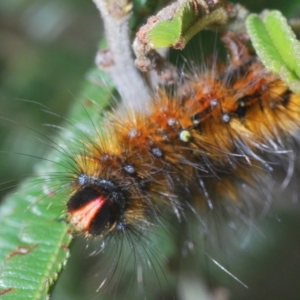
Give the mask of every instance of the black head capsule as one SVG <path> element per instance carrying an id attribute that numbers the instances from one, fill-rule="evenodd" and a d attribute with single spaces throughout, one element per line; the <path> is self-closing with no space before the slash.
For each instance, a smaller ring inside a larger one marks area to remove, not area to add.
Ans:
<path id="1" fill-rule="evenodd" d="M 77 230 L 93 236 L 101 235 L 114 229 L 115 228 L 123 228 L 119 225 L 123 223 L 123 218 L 125 207 L 125 197 L 121 189 L 116 184 L 109 180 L 92 177 L 85 175 L 80 175 L 78 181 L 81 186 L 72 196 L 67 203 L 67 208 L 69 217 L 69 221 Z"/>

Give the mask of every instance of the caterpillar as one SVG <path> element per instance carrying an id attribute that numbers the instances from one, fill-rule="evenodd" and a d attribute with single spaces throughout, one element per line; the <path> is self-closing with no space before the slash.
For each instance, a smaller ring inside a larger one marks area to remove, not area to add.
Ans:
<path id="1" fill-rule="evenodd" d="M 106 116 L 103 132 L 99 132 L 93 141 L 85 141 L 83 152 L 77 156 L 72 195 L 67 203 L 67 213 L 69 222 L 80 232 L 87 236 L 99 236 L 108 241 L 115 237 L 128 239 L 130 243 L 138 242 L 159 223 L 164 224 L 165 214 L 173 214 L 182 227 L 182 234 L 185 234 L 184 225 L 194 218 L 213 235 L 212 229 L 209 224 L 209 219 L 216 220 L 221 217 L 231 221 L 231 226 L 236 229 L 240 226 L 234 220 L 249 226 L 258 214 L 270 205 L 272 190 L 270 175 L 281 167 L 288 174 L 282 184 L 287 185 L 290 178 L 292 160 L 291 149 L 285 146 L 285 140 L 290 140 L 299 128 L 300 96 L 292 92 L 280 78 L 266 70 L 258 58 L 246 45 L 242 38 L 235 34 L 228 32 L 222 38 L 230 55 L 228 64 L 216 63 L 202 71 L 186 74 L 171 92 L 162 87 L 153 95 L 150 104 L 141 112 L 125 106 L 119 106 Z"/>
<path id="2" fill-rule="evenodd" d="M 237 36 L 229 33 L 223 37 L 228 47 L 239 47 L 240 57 L 231 57 L 230 66 L 215 66 L 212 70 L 192 76 L 177 87 L 172 96 L 162 89 L 154 96 L 150 106 L 145 108 L 145 113 L 136 112 L 129 107 L 117 109 L 106 118 L 106 131 L 85 147 L 84 153 L 76 159 L 77 171 L 73 194 L 67 205 L 70 223 L 88 235 L 103 235 L 134 228 L 147 228 L 152 223 L 151 219 L 158 217 L 163 210 L 173 210 L 180 220 L 182 212 L 189 207 L 212 210 L 219 202 L 222 206 L 233 205 L 242 206 L 244 195 L 234 187 L 236 180 L 249 187 L 256 182 L 254 174 L 272 171 L 274 162 L 267 156 L 288 152 L 281 141 L 296 133 L 299 126 L 299 96 L 295 94 L 276 76 L 267 71 L 257 57 L 242 49 L 243 45 Z M 178 195 L 184 196 L 184 202 Z M 229 204 L 224 198 L 229 198 Z"/>

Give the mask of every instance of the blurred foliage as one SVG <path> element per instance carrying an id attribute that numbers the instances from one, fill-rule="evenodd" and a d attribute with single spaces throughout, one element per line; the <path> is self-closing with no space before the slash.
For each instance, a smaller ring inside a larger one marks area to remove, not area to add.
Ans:
<path id="1" fill-rule="evenodd" d="M 60 124 L 64 119 L 45 112 L 37 103 L 43 104 L 58 115 L 64 116 L 79 91 L 87 70 L 92 66 L 98 43 L 102 34 L 101 23 L 98 12 L 91 1 L 75 0 L 0 0 L 0 115 L 17 123 L 0 119 L 0 135 L 1 149 L 10 153 L 16 152 L 29 153 L 37 157 L 42 157 L 49 147 L 33 137 L 28 137 L 30 131 L 22 124 L 46 135 L 53 134 L 44 124 Z M 280 209 L 278 218 L 272 217 L 256 225 L 259 230 L 254 234 L 245 248 L 225 253 L 230 271 L 247 284 L 250 289 L 246 289 L 218 268 L 209 265 L 203 252 L 199 255 L 205 277 L 209 285 L 227 287 L 231 293 L 230 299 L 249 299 L 295 300 L 300 298 L 298 279 L 300 275 L 300 241 L 298 231 L 300 227 L 299 204 L 285 203 Z M 95 264 L 95 260 L 88 261 L 84 241 L 78 240 L 74 248 L 70 262 L 60 281 L 54 289 L 53 299 L 88 299 L 93 297 L 95 288 L 89 286 L 94 281 L 96 286 L 99 278 L 88 273 L 86 281 L 82 275 L 89 266 Z M 38 160 L 19 155 L 10 155 L 3 153 L 0 160 L 0 183 L 20 177 L 30 172 L 34 163 Z M 266 8 L 281 10 L 285 16 L 295 17 L 300 16 L 300 4 L 298 0 L 245 0 L 240 2 L 253 12 L 259 12 Z M 3 194 L 11 184 L 9 183 L 2 188 Z M 189 265 L 194 263 L 196 257 L 191 257 L 192 262 L 185 261 Z M 157 1 L 147 1 L 152 4 Z"/>
<path id="2" fill-rule="evenodd" d="M 44 134 L 49 131 L 43 124 L 56 124 L 62 121 L 49 114 L 45 113 L 38 104 L 30 104 L 26 100 L 46 105 L 52 111 L 64 117 L 68 108 L 80 90 L 80 84 L 88 69 L 93 66 L 94 54 L 97 49 L 97 44 L 102 35 L 101 23 L 98 12 L 91 1 L 58 0 L 46 1 L 38 1 L 26 0 L 20 1 L 0 0 L 0 116 L 16 121 L 18 124 L 0 120 L 0 139 L 3 150 L 10 152 L 21 152 L 30 153 L 39 157 L 43 156 L 46 147 L 34 139 L 23 139 L 30 133 L 21 125 L 25 125 Z M 0 182 L 28 173 L 34 160 L 27 157 L 15 155 L 6 156 L 2 155 L 3 159 L 0 160 Z"/>

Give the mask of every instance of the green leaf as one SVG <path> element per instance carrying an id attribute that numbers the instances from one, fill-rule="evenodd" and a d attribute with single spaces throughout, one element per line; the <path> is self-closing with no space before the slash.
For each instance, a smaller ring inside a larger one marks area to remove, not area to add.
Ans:
<path id="1" fill-rule="evenodd" d="M 150 29 L 147 35 L 147 39 L 153 50 L 166 47 L 173 47 L 176 49 L 183 49 L 189 40 L 197 33 L 204 28 L 212 25 L 225 23 L 227 19 L 227 16 L 224 10 L 219 4 L 215 5 L 207 11 L 206 4 L 203 4 L 203 1 L 183 1 L 176 9 L 176 13 L 169 19 L 158 20 L 154 27 Z M 196 4 L 198 8 L 194 8 Z M 169 16 L 169 12 L 165 15 Z"/>
<path id="2" fill-rule="evenodd" d="M 252 41 L 253 46 L 268 70 L 280 75 L 282 80 L 286 82 L 295 93 L 300 93 L 300 42 L 297 40 L 295 35 L 287 23 L 287 21 L 279 11 L 272 11 L 266 13 L 263 19 L 254 14 L 249 15 L 246 21 L 246 25 L 248 33 Z"/>
<path id="3" fill-rule="evenodd" d="M 100 86 L 94 83 L 86 82 L 82 95 L 76 102 L 68 119 L 76 122 L 75 131 L 73 125 L 67 125 L 65 130 L 61 133 L 61 139 L 50 144 L 59 151 L 53 151 L 37 166 L 37 170 L 34 176 L 28 179 L 20 186 L 18 190 L 6 198 L 0 208 L 0 293 L 1 299 L 46 299 L 49 287 L 57 278 L 58 273 L 64 266 L 69 255 L 68 246 L 72 239 L 69 227 L 64 220 L 64 206 L 70 194 L 69 188 L 61 188 L 60 174 L 64 175 L 66 165 L 71 161 L 58 144 L 60 140 L 64 141 L 65 146 L 69 145 L 68 140 L 77 139 L 78 132 L 93 131 L 93 125 L 89 118 L 95 118 L 107 103 L 110 98 L 111 93 L 109 81 L 104 84 L 106 75 L 98 70 L 94 70 L 89 75 L 90 80 L 104 85 Z M 91 103 L 90 98 L 97 102 L 97 107 Z M 57 191 L 51 190 L 58 186 Z M 57 173 L 57 179 L 53 178 Z"/>
<path id="4" fill-rule="evenodd" d="M 266 15 L 265 20 L 265 25 L 272 40 L 274 44 L 280 53 L 281 57 L 283 57 L 286 64 L 291 71 L 295 72 L 299 79 L 300 76 L 300 42 L 297 40 L 296 36 L 289 26 L 284 16 L 278 11 L 272 11 Z"/>

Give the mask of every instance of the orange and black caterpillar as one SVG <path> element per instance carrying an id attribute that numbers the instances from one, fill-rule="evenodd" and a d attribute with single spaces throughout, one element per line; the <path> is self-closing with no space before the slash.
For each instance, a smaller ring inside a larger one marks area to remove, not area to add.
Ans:
<path id="1" fill-rule="evenodd" d="M 120 106 L 109 115 L 103 133 L 99 133 L 94 141 L 85 143 L 84 151 L 76 158 L 76 172 L 72 195 L 67 204 L 68 221 L 79 231 L 91 236 L 107 236 L 117 232 L 138 231 L 149 228 L 166 211 L 173 211 L 179 219 L 183 218 L 187 209 L 200 216 L 202 211 L 215 211 L 219 209 L 226 213 L 235 210 L 242 216 L 247 214 L 250 206 L 256 206 L 251 201 L 264 205 L 263 193 L 253 193 L 264 174 L 269 173 L 287 157 L 289 150 L 285 148 L 284 140 L 292 138 L 300 126 L 300 96 L 293 93 L 279 77 L 267 71 L 256 55 L 252 53 L 241 38 L 231 33 L 227 33 L 222 38 L 230 54 L 229 64 L 215 63 L 210 71 L 206 70 L 198 74 L 186 75 L 173 92 L 161 89 L 153 96 L 149 106 L 145 104 L 144 113 L 135 111 L 130 107 Z M 245 193 L 246 188 L 252 188 L 250 196 Z"/>

